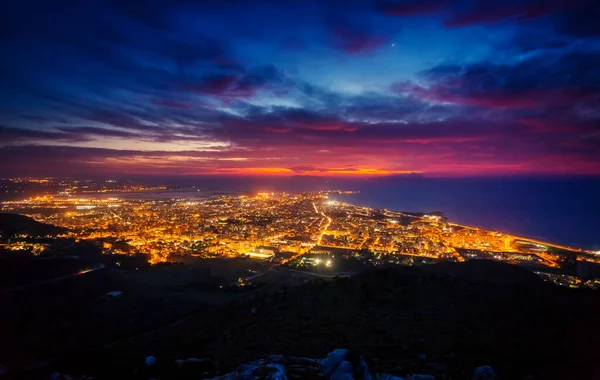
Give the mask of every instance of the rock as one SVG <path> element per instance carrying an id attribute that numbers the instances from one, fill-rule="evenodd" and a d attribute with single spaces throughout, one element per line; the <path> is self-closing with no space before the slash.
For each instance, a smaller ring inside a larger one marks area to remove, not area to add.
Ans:
<path id="1" fill-rule="evenodd" d="M 315 365 L 319 365 L 319 359 L 310 358 L 304 357 L 289 357 L 288 360 L 291 363 L 296 364 Z"/>
<path id="2" fill-rule="evenodd" d="M 338 366 L 334 372 L 331 376 L 331 379 L 341 379 L 343 374 L 348 374 L 352 375 L 354 369 L 352 365 L 347 361 L 342 361 Z M 335 376 L 337 375 L 338 377 Z"/>
<path id="3" fill-rule="evenodd" d="M 313 372 L 318 373 L 318 367 L 310 365 L 305 365 L 293 364 L 291 365 L 285 365 L 285 367 L 288 373 L 292 372 L 299 373 Z"/>
<path id="4" fill-rule="evenodd" d="M 145 359 L 145 364 L 149 367 L 153 366 L 155 365 L 157 361 L 155 357 L 153 356 L 147 356 Z"/>
<path id="5" fill-rule="evenodd" d="M 324 376 L 328 378 L 331 377 L 338 367 L 345 359 L 346 353 L 349 351 L 346 349 L 336 349 L 328 354 L 326 358 L 321 360 L 320 363 L 321 371 Z"/>
<path id="6" fill-rule="evenodd" d="M 372 380 L 373 378 L 369 372 L 367 365 L 363 358 L 356 353 L 345 349 L 336 349 L 328 354 L 327 358 L 317 361 L 320 365 L 322 375 L 328 378 L 338 380 L 350 379 L 361 380 Z"/>
<path id="7" fill-rule="evenodd" d="M 266 362 L 269 363 L 283 363 L 284 361 L 284 357 L 281 355 L 268 355 L 266 358 Z"/>
<path id="8" fill-rule="evenodd" d="M 435 380 L 435 377 L 431 375 L 415 374 L 411 375 L 405 380 Z"/>
<path id="9" fill-rule="evenodd" d="M 286 366 L 286 375 L 291 379 L 325 379 L 319 372 L 318 367 L 314 366 L 307 366 L 293 365 L 291 366 Z"/>
<path id="10" fill-rule="evenodd" d="M 212 380 L 287 380 L 285 368 L 280 364 L 265 364 L 263 360 L 258 361 L 247 364 L 241 366 L 233 372 L 225 375 L 213 378 Z"/>
<path id="11" fill-rule="evenodd" d="M 285 369 L 281 364 L 269 364 L 256 368 L 252 373 L 252 380 L 287 380 Z"/>
<path id="12" fill-rule="evenodd" d="M 366 363 L 362 357 L 353 351 L 348 351 L 345 356 L 346 360 L 352 364 L 353 368 L 353 374 L 355 379 L 364 380 L 372 380 L 373 378 L 368 371 L 368 367 Z"/>
<path id="13" fill-rule="evenodd" d="M 481 366 L 477 368 L 476 368 L 473 376 L 473 380 L 492 380 L 496 378 L 496 376 L 494 370 L 489 366 Z"/>
<path id="14" fill-rule="evenodd" d="M 355 370 L 355 374 L 357 374 L 359 379 L 364 380 L 371 380 L 375 379 L 373 377 L 368 370 L 366 363 L 361 357 L 361 365 L 359 366 L 359 370 L 357 371 L 356 367 Z"/>
<path id="15" fill-rule="evenodd" d="M 380 373 L 376 375 L 376 380 L 404 380 L 403 378 L 393 375 L 385 373 Z"/>
<path id="16" fill-rule="evenodd" d="M 204 359 L 192 357 L 184 360 L 184 363 L 186 367 L 190 367 L 199 370 L 209 370 L 214 368 L 214 364 L 212 360 L 204 358 Z"/>
<path id="17" fill-rule="evenodd" d="M 355 380 L 352 374 L 353 373 L 334 373 L 330 378 L 330 380 Z"/>

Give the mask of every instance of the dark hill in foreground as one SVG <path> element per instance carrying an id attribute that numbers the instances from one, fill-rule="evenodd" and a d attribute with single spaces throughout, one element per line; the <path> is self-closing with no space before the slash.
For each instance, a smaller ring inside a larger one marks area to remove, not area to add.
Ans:
<path id="1" fill-rule="evenodd" d="M 231 305 L 210 321 L 199 314 L 176 325 L 105 349 L 63 358 L 59 363 L 63 369 L 76 368 L 83 372 L 94 373 L 108 378 L 129 373 L 143 362 L 143 356 L 154 355 L 163 364 L 159 378 L 177 378 L 177 368 L 172 364 L 176 358 L 195 357 L 206 359 L 205 375 L 223 373 L 234 366 L 271 354 L 322 357 L 335 348 L 348 348 L 364 356 L 374 372 L 387 372 L 402 376 L 411 373 L 426 373 L 436 375 L 437 379 L 469 379 L 474 367 L 491 364 L 502 379 L 594 379 L 600 377 L 595 360 L 600 354 L 596 336 L 600 306 L 598 294 L 591 290 L 561 288 L 543 282 L 526 270 L 505 264 L 486 261 L 471 261 L 466 263 L 453 263 L 416 267 L 373 270 L 351 278 L 339 278 L 329 282 L 318 279 L 299 287 L 283 288 L 244 303 Z"/>
<path id="2" fill-rule="evenodd" d="M 599 353 L 592 333 L 597 329 L 599 310 L 597 293 L 559 288 L 542 283 L 531 273 L 513 266 L 484 261 L 414 268 L 377 270 L 351 279 L 341 279 L 331 284 L 315 282 L 305 287 L 291 290 L 281 297 L 265 302 L 265 307 L 253 314 L 238 317 L 233 324 L 229 346 L 234 358 L 262 351 L 301 355 L 347 347 L 371 359 L 380 371 L 394 373 L 400 365 L 399 375 L 410 373 L 429 373 L 454 379 L 467 379 L 475 366 L 491 364 L 504 379 L 518 379 L 531 374 L 543 380 L 570 378 L 579 371 L 590 379 L 595 355 Z"/>
<path id="3" fill-rule="evenodd" d="M 38 222 L 29 217 L 21 215 L 9 213 L 0 213 L 0 236 L 6 239 L 19 235 L 24 234 L 34 237 L 54 236 L 55 235 L 65 233 L 66 229 L 48 224 Z"/>

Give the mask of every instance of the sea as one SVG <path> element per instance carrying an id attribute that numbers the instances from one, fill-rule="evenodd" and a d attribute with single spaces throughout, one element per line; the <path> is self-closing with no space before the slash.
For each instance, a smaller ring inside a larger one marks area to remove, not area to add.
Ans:
<path id="1" fill-rule="evenodd" d="M 222 176 L 150 178 L 139 179 L 146 183 L 183 186 L 178 192 L 160 192 L 161 199 L 186 194 L 193 200 L 223 193 L 235 194 L 265 191 L 279 191 L 296 192 L 322 190 L 354 190 L 356 194 L 335 196 L 337 200 L 375 208 L 385 208 L 396 211 L 417 212 L 440 211 L 453 222 L 594 250 L 600 250 L 600 177 L 554 178 L 495 177 L 491 178 L 430 178 L 416 175 L 364 179 L 330 178 L 297 176 L 291 177 L 226 177 Z"/>

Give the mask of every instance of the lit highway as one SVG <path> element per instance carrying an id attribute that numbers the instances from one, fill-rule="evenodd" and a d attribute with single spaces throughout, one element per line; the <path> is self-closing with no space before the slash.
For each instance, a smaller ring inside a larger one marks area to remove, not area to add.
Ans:
<path id="1" fill-rule="evenodd" d="M 105 264 L 98 264 L 96 267 L 92 268 L 85 269 L 73 274 L 57 277 L 52 279 L 25 285 L 9 289 L 3 291 L 3 293 L 7 293 L 11 292 L 18 291 L 51 283 L 75 277 L 97 271 L 105 268 Z"/>
<path id="2" fill-rule="evenodd" d="M 326 218 L 327 222 L 324 227 L 317 240 L 316 245 L 321 245 L 322 240 L 324 235 L 331 224 L 332 223 L 332 219 L 323 212 L 318 210 L 314 202 L 313 201 L 313 205 L 315 212 L 321 215 L 325 218 Z"/>

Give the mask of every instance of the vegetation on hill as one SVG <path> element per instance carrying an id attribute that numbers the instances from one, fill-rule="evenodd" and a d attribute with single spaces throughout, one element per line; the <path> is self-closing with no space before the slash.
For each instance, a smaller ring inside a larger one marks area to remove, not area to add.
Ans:
<path id="1" fill-rule="evenodd" d="M 518 267 L 490 261 L 471 261 L 464 263 L 448 263 L 417 267 L 404 267 L 373 270 L 350 278 L 337 278 L 330 281 L 316 279 L 297 287 L 273 287 L 271 292 L 248 293 L 245 298 L 223 306 L 198 304 L 194 312 L 151 333 L 137 335 L 108 346 L 89 347 L 86 351 L 66 350 L 54 365 L 66 372 L 75 370 L 105 378 L 130 374 L 135 379 L 135 368 L 143 368 L 143 358 L 153 354 L 161 364 L 162 377 L 178 378 L 174 364 L 177 359 L 195 357 L 203 360 L 202 372 L 193 374 L 194 378 L 224 374 L 239 364 L 262 358 L 269 354 L 296 356 L 323 357 L 333 349 L 344 347 L 364 356 L 373 371 L 405 376 L 411 373 L 433 374 L 438 379 L 469 379 L 477 366 L 491 365 L 502 379 L 540 379 L 597 378 L 595 359 L 600 353 L 594 334 L 600 309 L 595 291 L 587 289 L 568 289 L 545 283 L 528 271 Z M 145 304 L 146 313 L 165 313 L 159 310 L 165 304 L 153 306 Z M 120 326 L 123 315 L 110 321 L 114 326 Z M 135 297 L 121 300 L 135 306 Z M 93 338 L 93 329 L 87 333 Z"/>
<path id="2" fill-rule="evenodd" d="M 0 213 L 0 236 L 4 239 L 8 239 L 15 236 L 22 235 L 27 235 L 33 237 L 44 237 L 50 235 L 58 235 L 66 232 L 67 230 L 63 228 L 43 223 L 38 222 L 29 217 L 21 215 L 9 213 Z"/>

